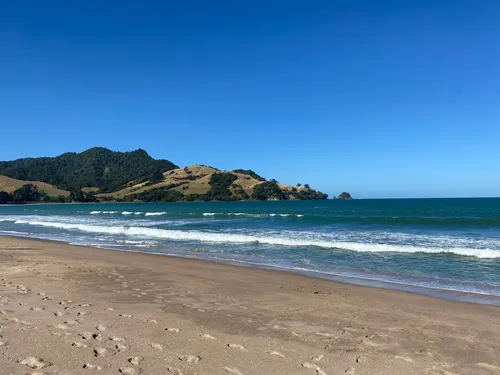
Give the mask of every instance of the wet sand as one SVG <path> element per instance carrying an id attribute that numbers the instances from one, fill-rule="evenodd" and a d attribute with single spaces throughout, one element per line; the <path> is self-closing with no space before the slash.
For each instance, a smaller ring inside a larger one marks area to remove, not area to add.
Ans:
<path id="1" fill-rule="evenodd" d="M 474 374 L 500 374 L 500 308 L 496 307 L 444 300 L 410 293 L 349 285 L 282 272 L 238 267 L 195 260 L 82 247 L 45 241 L 0 237 L 0 374 L 113 374 L 236 375 L 285 374 L 324 375 L 429 374 L 433 375 Z"/>

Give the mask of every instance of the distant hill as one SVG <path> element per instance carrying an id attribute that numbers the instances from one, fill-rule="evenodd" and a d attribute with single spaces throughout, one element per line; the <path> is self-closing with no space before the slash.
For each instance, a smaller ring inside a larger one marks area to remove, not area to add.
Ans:
<path id="1" fill-rule="evenodd" d="M 161 178 L 163 172 L 179 167 L 167 160 L 156 160 L 149 156 L 146 151 L 141 149 L 130 152 L 115 152 L 105 148 L 95 147 L 81 153 L 66 153 L 56 157 L 27 158 L 0 162 L 0 174 L 19 180 L 44 182 L 65 190 L 79 190 L 86 187 L 96 188 L 95 190 L 101 192 L 111 192 L 122 188 L 132 180 L 151 180 L 155 178 Z"/>
<path id="2" fill-rule="evenodd" d="M 5 176 L 0 176 L 0 190 L 8 193 L 12 193 L 26 184 L 31 184 L 37 187 L 39 191 L 43 192 L 49 196 L 54 198 L 60 196 L 68 197 L 70 193 L 68 191 L 60 189 L 52 185 L 43 182 L 37 181 L 26 181 L 18 180 Z"/>
<path id="3" fill-rule="evenodd" d="M 251 170 L 245 170 L 221 171 L 212 167 L 196 165 L 164 172 L 162 180 L 157 182 L 145 181 L 129 185 L 125 188 L 112 193 L 98 194 L 98 198 L 103 200 L 148 201 L 177 201 L 246 200 L 250 199 L 259 200 L 283 200 L 306 199 L 326 199 L 327 195 L 316 191 L 306 186 L 294 187 L 290 185 L 281 184 L 273 180 L 268 181 Z"/>
<path id="4" fill-rule="evenodd" d="M 294 186 L 279 183 L 274 180 L 267 180 L 252 170 L 240 169 L 229 171 L 222 171 L 209 166 L 197 165 L 180 168 L 168 160 L 154 160 L 142 149 L 130 152 L 116 152 L 103 148 L 96 147 L 80 153 L 66 153 L 57 157 L 28 158 L 0 163 L 0 192 L 12 193 L 26 184 L 31 184 L 51 197 L 57 197 L 62 202 L 61 196 L 65 196 L 67 201 L 133 201 L 156 202 L 191 201 L 275 200 L 297 200 L 326 199 L 327 195 L 313 189 L 306 184 Z"/>

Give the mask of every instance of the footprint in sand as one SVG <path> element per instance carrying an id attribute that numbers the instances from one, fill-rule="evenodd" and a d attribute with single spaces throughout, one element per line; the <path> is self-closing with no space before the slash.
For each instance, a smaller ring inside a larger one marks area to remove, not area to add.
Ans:
<path id="1" fill-rule="evenodd" d="M 114 311 L 114 308 L 108 307 L 110 308 L 106 308 L 107 311 Z"/>
<path id="2" fill-rule="evenodd" d="M 380 345 L 372 341 L 367 338 L 364 339 L 362 339 L 360 343 L 366 345 L 366 346 L 375 347 L 379 346 Z"/>
<path id="3" fill-rule="evenodd" d="M 135 369 L 134 369 L 130 367 L 121 367 L 123 368 L 119 368 L 119 372 L 124 375 L 131 375 L 135 374 Z"/>
<path id="4" fill-rule="evenodd" d="M 168 372 L 175 373 L 177 375 L 183 375 L 183 374 L 180 369 L 171 367 L 168 367 L 167 370 Z"/>
<path id="5" fill-rule="evenodd" d="M 284 358 L 286 358 L 284 357 L 286 356 L 281 353 L 277 351 L 269 351 L 268 354 L 279 357 Z"/>
<path id="6" fill-rule="evenodd" d="M 126 346 L 121 344 L 117 344 L 116 346 L 115 344 L 115 348 L 116 348 L 118 352 L 123 352 L 127 350 L 127 347 Z"/>
<path id="7" fill-rule="evenodd" d="M 368 358 L 362 355 L 360 355 L 356 357 L 356 362 L 358 363 L 362 363 L 366 362 L 367 359 Z"/>
<path id="8" fill-rule="evenodd" d="M 62 317 L 63 313 L 61 311 L 57 311 L 53 313 L 55 314 L 54 315 L 58 317 Z"/>
<path id="9" fill-rule="evenodd" d="M 31 357 L 26 357 L 26 358 L 18 360 L 19 364 L 25 365 L 33 369 L 40 369 L 48 367 L 52 365 L 52 363 L 48 362 L 41 358 Z"/>
<path id="10" fill-rule="evenodd" d="M 53 326 L 53 327 L 58 329 L 65 330 L 69 328 L 67 325 L 63 324 L 57 324 Z"/>
<path id="11" fill-rule="evenodd" d="M 123 338 L 114 336 L 110 336 L 109 339 L 112 341 L 118 342 L 122 342 L 125 341 Z"/>
<path id="12" fill-rule="evenodd" d="M 178 328 L 166 328 L 166 331 L 170 332 L 174 332 L 176 333 L 180 332 L 180 329 Z"/>
<path id="13" fill-rule="evenodd" d="M 82 348 L 87 348 L 88 346 L 86 344 L 77 342 L 73 342 L 72 345 L 73 347 Z"/>
<path id="14" fill-rule="evenodd" d="M 321 361 L 324 357 L 324 355 L 323 354 L 319 354 L 314 356 L 310 359 L 314 362 L 318 362 Z"/>
<path id="15" fill-rule="evenodd" d="M 129 318 L 130 318 L 133 316 L 129 314 L 119 314 L 120 317 Z"/>
<path id="16" fill-rule="evenodd" d="M 396 356 L 393 358 L 403 360 L 407 362 L 412 362 L 414 361 L 410 358 L 402 356 Z"/>
<path id="17" fill-rule="evenodd" d="M 205 334 L 201 335 L 202 338 L 212 340 L 216 340 L 216 337 L 213 336 L 209 334 Z"/>
<path id="18" fill-rule="evenodd" d="M 158 350 L 162 351 L 163 349 L 162 345 L 160 344 L 155 343 L 151 343 L 151 347 L 152 347 Z"/>
<path id="19" fill-rule="evenodd" d="M 83 340 L 90 340 L 88 339 L 92 338 L 92 332 L 86 332 L 78 334 Z"/>
<path id="20" fill-rule="evenodd" d="M 329 338 L 335 338 L 336 336 L 334 334 L 323 332 L 316 332 L 316 335 Z"/>
<path id="21" fill-rule="evenodd" d="M 139 365 L 141 361 L 143 361 L 144 358 L 142 357 L 131 357 L 133 358 L 129 358 L 128 360 L 132 365 L 137 366 Z"/>
<path id="22" fill-rule="evenodd" d="M 94 356 L 97 357 L 104 356 L 106 354 L 107 350 L 107 349 L 100 347 L 98 347 L 94 349 Z"/>
<path id="23" fill-rule="evenodd" d="M 350 375 L 355 375 L 355 369 L 351 367 L 345 370 L 345 374 Z"/>
<path id="24" fill-rule="evenodd" d="M 92 338 L 93 338 L 98 341 L 102 340 L 103 335 L 102 337 L 102 335 L 98 333 L 94 333 L 93 335 L 92 333 Z"/>
<path id="25" fill-rule="evenodd" d="M 224 366 L 224 371 L 230 374 L 237 375 L 243 375 L 239 370 L 235 368 L 225 367 Z"/>
<path id="26" fill-rule="evenodd" d="M 85 363 L 83 366 L 84 369 L 95 370 L 101 370 L 102 368 L 102 367 L 88 363 Z"/>
<path id="27" fill-rule="evenodd" d="M 104 325 L 100 324 L 96 326 L 96 329 L 99 331 L 106 331 L 106 327 Z"/>
<path id="28" fill-rule="evenodd" d="M 241 350 L 244 351 L 247 349 L 242 345 L 238 344 L 227 344 L 228 347 Z"/>
<path id="29" fill-rule="evenodd" d="M 316 371 L 317 374 L 320 375 L 327 375 L 322 369 L 321 367 L 315 364 L 310 363 L 306 362 L 305 361 L 302 365 L 302 367 Z"/>
<path id="30" fill-rule="evenodd" d="M 189 355 L 185 355 L 183 356 L 178 356 L 178 359 L 181 361 L 185 362 L 190 363 L 190 364 L 199 362 L 202 358 L 199 356 Z"/>
<path id="31" fill-rule="evenodd" d="M 69 336 L 72 334 L 69 332 L 50 332 L 51 335 L 56 336 Z"/>

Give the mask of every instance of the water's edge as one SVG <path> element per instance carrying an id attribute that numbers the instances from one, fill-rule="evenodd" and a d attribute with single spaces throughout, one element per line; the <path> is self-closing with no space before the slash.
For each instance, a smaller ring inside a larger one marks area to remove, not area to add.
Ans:
<path id="1" fill-rule="evenodd" d="M 210 259 L 188 255 L 181 255 L 177 253 L 162 253 L 151 251 L 140 251 L 113 247 L 84 245 L 61 240 L 19 235 L 5 234 L 0 233 L 0 237 L 13 238 L 20 238 L 32 241 L 39 241 L 49 243 L 63 243 L 73 246 L 93 248 L 96 249 L 129 252 L 159 256 L 165 256 L 197 261 L 249 268 L 259 269 L 263 269 L 271 271 L 286 272 L 301 275 L 309 278 L 326 280 L 339 283 L 387 290 L 417 294 L 435 298 L 449 300 L 464 303 L 470 303 L 500 307 L 500 297 L 492 295 L 487 295 L 476 293 L 417 286 L 400 283 L 383 281 L 360 277 L 356 277 L 323 273 L 319 272 L 306 271 L 270 265 L 240 261 L 241 262 L 223 260 L 214 258 Z"/>

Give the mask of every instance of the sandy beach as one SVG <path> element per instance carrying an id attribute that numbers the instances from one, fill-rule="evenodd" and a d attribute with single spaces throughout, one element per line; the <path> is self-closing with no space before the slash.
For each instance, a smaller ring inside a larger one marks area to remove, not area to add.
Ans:
<path id="1" fill-rule="evenodd" d="M 0 374 L 128 374 L 220 375 L 281 374 L 327 375 L 424 374 L 439 375 L 468 374 L 500 374 L 500 308 L 445 300 L 408 293 L 349 285 L 282 272 L 244 268 L 194 260 L 75 246 L 45 241 L 0 237 Z"/>

